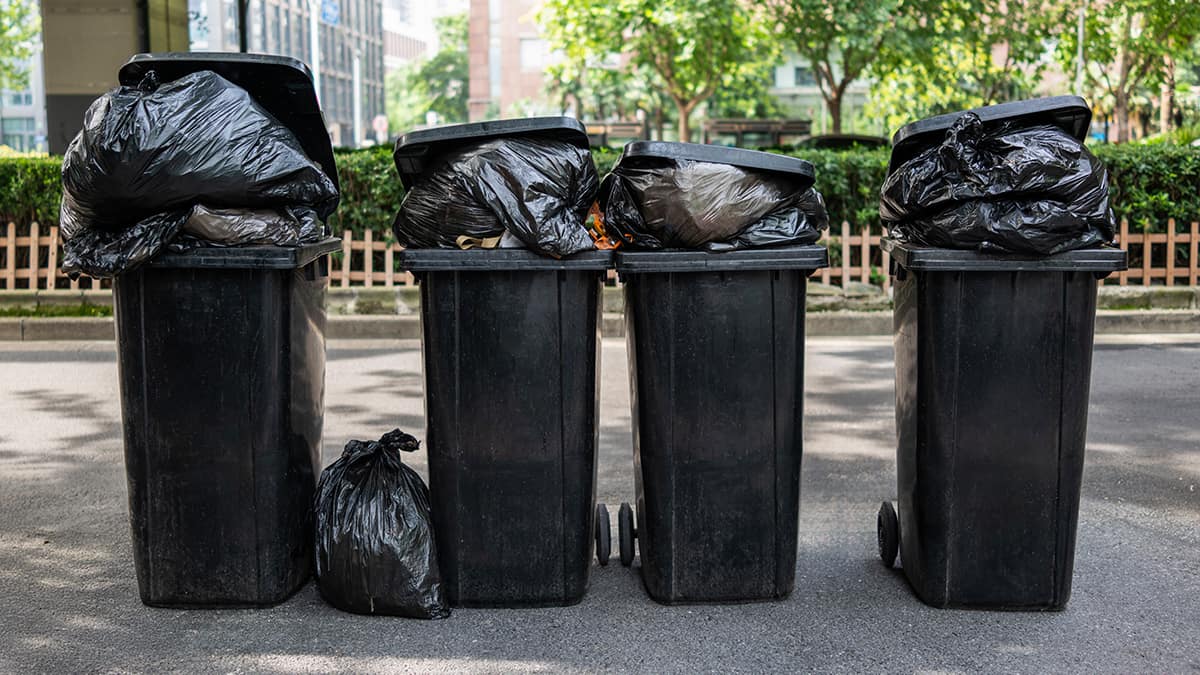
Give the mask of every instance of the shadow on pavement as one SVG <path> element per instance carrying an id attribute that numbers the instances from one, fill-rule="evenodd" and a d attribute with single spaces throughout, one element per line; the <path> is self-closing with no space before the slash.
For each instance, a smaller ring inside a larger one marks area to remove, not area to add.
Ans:
<path id="1" fill-rule="evenodd" d="M 575 607 L 520 610 L 458 610 L 445 622 L 426 622 L 348 615 L 326 606 L 311 583 L 281 606 L 259 610 L 185 611 L 146 608 L 138 600 L 129 542 L 115 365 L 112 359 L 21 360 L 8 351 L 0 407 L 8 418 L 0 444 L 0 613 L 0 671 L 394 672 L 399 671 L 839 671 L 1199 671 L 1200 518 L 1200 443 L 1194 413 L 1200 409 L 1200 347 L 1097 352 L 1074 596 L 1066 612 L 1054 614 L 930 610 L 915 599 L 900 574 L 884 569 L 875 556 L 874 508 L 895 493 L 891 347 L 886 343 L 824 340 L 807 348 L 806 436 L 796 591 L 787 601 L 747 605 L 663 607 L 646 597 L 635 569 L 593 566 L 590 594 Z M 424 433 L 418 348 L 334 350 L 328 367 L 324 461 L 332 461 L 348 438 L 374 437 L 395 426 Z M 605 341 L 598 497 L 612 504 L 633 497 L 632 456 L 623 343 Z M 411 459 L 424 471 L 424 452 Z"/>

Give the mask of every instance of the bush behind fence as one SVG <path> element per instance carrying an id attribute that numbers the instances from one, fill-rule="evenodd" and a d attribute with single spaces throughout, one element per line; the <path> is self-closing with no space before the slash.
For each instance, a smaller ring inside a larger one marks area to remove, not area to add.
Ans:
<path id="1" fill-rule="evenodd" d="M 1196 264 L 1196 242 L 1192 222 L 1200 217 L 1200 148 L 1165 146 L 1102 146 L 1092 148 L 1110 169 L 1112 201 L 1122 225 L 1133 273 L 1120 277 L 1125 280 L 1197 283 L 1195 276 L 1182 276 Z M 876 244 L 861 245 L 861 236 L 878 237 L 881 231 L 877 207 L 878 189 L 886 175 L 889 151 L 883 149 L 844 151 L 787 151 L 812 162 L 833 223 L 848 223 L 845 236 L 837 225 L 827 238 L 834 271 L 826 276 L 836 283 L 845 278 L 882 283 L 886 273 L 885 259 Z M 49 278 L 45 266 L 58 259 L 58 242 L 49 243 L 51 230 L 57 238 L 61 162 L 59 158 L 0 158 L 0 288 L 28 288 L 28 279 L 38 279 L 43 289 Z M 387 147 L 337 153 L 337 160 L 342 193 L 341 206 L 329 224 L 333 232 L 351 232 L 352 274 L 347 283 L 367 283 L 367 265 L 360 248 L 369 233 L 372 243 L 371 274 L 383 275 L 392 270 L 392 283 L 403 283 L 403 275 L 396 275 L 390 226 L 404 194 Z M 609 171 L 621 153 L 608 148 L 593 151 L 601 175 Z M 32 223 L 40 223 L 37 250 L 29 248 L 29 231 Z M 852 274 L 841 274 L 843 256 L 848 256 Z M 69 287 L 61 276 L 55 276 L 54 287 Z M 339 265 L 344 254 L 334 256 L 334 265 Z M 31 250 L 39 259 L 30 264 Z M 16 229 L 3 229 L 11 221 Z M 1143 277 L 1141 270 L 1155 270 Z"/>
<path id="2" fill-rule="evenodd" d="M 1182 146 L 1102 145 L 1092 148 L 1110 170 L 1112 201 L 1118 217 L 1129 221 L 1132 232 L 1164 232 L 1169 218 L 1185 223 L 1200 216 L 1200 148 Z M 340 208 L 329 224 L 334 232 L 351 230 L 360 238 L 366 230 L 374 231 L 376 239 L 390 240 L 390 227 L 404 194 L 387 147 L 337 153 L 339 177 L 343 193 Z M 844 151 L 789 151 L 785 153 L 809 160 L 816 166 L 817 186 L 826 199 L 832 222 L 847 221 L 879 233 L 878 190 L 886 176 L 888 149 Z M 61 193 L 60 178 L 60 158 L 0 158 L 0 216 L 5 222 L 57 224 Z M 599 172 L 604 175 L 619 158 L 619 151 L 599 148 L 593 152 Z"/>

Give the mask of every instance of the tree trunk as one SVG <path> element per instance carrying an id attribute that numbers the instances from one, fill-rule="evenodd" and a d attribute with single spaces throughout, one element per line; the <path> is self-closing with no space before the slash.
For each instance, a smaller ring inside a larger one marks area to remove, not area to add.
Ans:
<path id="1" fill-rule="evenodd" d="M 665 124 L 663 110 L 662 106 L 660 105 L 655 107 L 654 116 L 654 128 L 658 136 L 654 140 L 662 141 L 664 132 Z"/>
<path id="2" fill-rule="evenodd" d="M 1164 134 L 1170 133 L 1173 129 L 1173 125 L 1175 101 L 1175 62 L 1173 57 L 1169 54 L 1164 57 L 1164 82 L 1161 89 L 1160 108 L 1160 131 Z"/>
<path id="3" fill-rule="evenodd" d="M 831 117 L 833 134 L 842 134 L 842 112 L 843 92 L 835 89 L 830 95 L 827 101 L 827 105 L 828 111 Z"/>
<path id="4" fill-rule="evenodd" d="M 698 101 L 677 101 L 676 102 L 679 116 L 678 129 L 680 142 L 691 142 L 691 136 L 690 115 Z"/>
<path id="5" fill-rule="evenodd" d="M 1129 98 L 1132 92 L 1129 86 L 1131 58 L 1129 54 L 1129 43 L 1132 39 L 1133 23 L 1133 18 L 1126 7 L 1122 17 L 1123 21 L 1120 28 L 1123 39 L 1118 45 L 1116 56 L 1117 74 L 1114 90 L 1114 121 L 1117 126 L 1116 139 L 1117 143 L 1123 143 L 1130 140 Z"/>
<path id="6" fill-rule="evenodd" d="M 1123 90 L 1116 92 L 1114 98 L 1113 117 L 1113 121 L 1116 126 L 1116 143 L 1123 143 L 1130 140 L 1129 93 Z"/>

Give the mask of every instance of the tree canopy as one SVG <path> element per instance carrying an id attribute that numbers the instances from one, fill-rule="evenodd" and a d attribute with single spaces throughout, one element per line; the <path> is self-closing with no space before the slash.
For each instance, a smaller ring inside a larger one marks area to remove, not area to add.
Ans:
<path id="1" fill-rule="evenodd" d="M 843 121 L 843 102 L 846 90 L 851 83 L 870 74 L 872 68 L 885 53 L 905 47 L 905 39 L 901 28 L 913 15 L 912 1 L 904 0 L 773 0 L 769 6 L 771 15 L 783 29 L 781 37 L 801 57 L 809 63 L 832 121 L 832 132 L 841 134 Z"/>
<path id="2" fill-rule="evenodd" d="M 736 0 L 547 0 L 538 13 L 538 20 L 552 48 L 561 52 L 568 72 L 589 72 L 601 64 L 615 60 L 620 73 L 649 72 L 677 111 L 680 140 L 691 140 L 690 118 L 697 106 L 714 95 L 721 86 L 760 66 L 766 55 L 775 52 L 775 43 L 759 10 L 753 4 Z"/>
<path id="3" fill-rule="evenodd" d="M 390 74 L 386 83 L 386 108 L 390 126 L 395 130 L 402 131 L 426 124 L 428 113 L 435 113 L 439 123 L 454 123 L 468 121 L 468 87 L 469 69 L 467 45 L 468 35 L 467 14 L 460 14 L 437 18 L 435 22 L 438 38 L 438 52 L 429 59 L 412 63 Z"/>
<path id="4" fill-rule="evenodd" d="M 912 119 L 1033 96 L 1048 64 L 1046 57 L 1068 0 L 938 0 L 909 4 L 909 11 L 899 23 L 898 42 L 882 52 L 872 65 L 873 80 L 867 114 L 891 131 Z"/>
<path id="5" fill-rule="evenodd" d="M 632 110 L 661 111 L 664 103 L 675 109 L 681 138 L 689 138 L 692 113 L 702 108 L 711 116 L 766 116 L 783 114 L 773 93 L 773 72 L 785 53 L 793 53 L 810 67 L 836 134 L 846 121 L 846 95 L 853 82 L 869 83 L 867 120 L 890 130 L 909 121 L 934 114 L 1044 94 L 1076 92 L 1087 96 L 1117 127 L 1113 140 L 1128 141 L 1134 108 L 1145 126 L 1149 110 L 1159 109 L 1161 130 L 1168 131 L 1180 117 L 1175 92 L 1187 91 L 1200 73 L 1196 45 L 1200 35 L 1200 3 L 1195 0 L 747 0 L 547 0 L 537 17 L 553 49 L 563 56 L 551 73 L 551 88 L 563 107 L 595 118 L 629 117 Z M 1078 18 L 1084 11 L 1082 85 L 1074 83 L 1079 51 Z"/>
<path id="6" fill-rule="evenodd" d="M 0 89 L 19 90 L 28 87 L 28 73 L 26 63 L 36 52 L 38 40 L 40 36 L 40 18 L 37 0 L 0 0 Z"/>
<path id="7" fill-rule="evenodd" d="M 1195 0 L 1122 0 L 1118 2 L 1092 2 L 1088 5 L 1084 25 L 1083 73 L 1087 89 L 1094 101 L 1110 111 L 1116 128 L 1114 140 L 1121 142 L 1131 140 L 1130 108 L 1136 93 L 1170 83 L 1173 90 L 1177 58 L 1190 52 L 1200 34 L 1200 3 Z M 1073 74 L 1078 66 L 1079 41 L 1076 31 L 1067 30 L 1056 53 L 1065 71 Z M 1164 117 L 1170 118 L 1174 101 L 1169 101 Z"/>

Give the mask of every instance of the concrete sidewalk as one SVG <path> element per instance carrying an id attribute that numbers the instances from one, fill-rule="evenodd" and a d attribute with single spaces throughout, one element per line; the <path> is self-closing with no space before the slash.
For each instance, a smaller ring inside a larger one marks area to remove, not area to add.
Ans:
<path id="1" fill-rule="evenodd" d="M 183 611 L 146 608 L 138 600 L 131 562 L 114 343 L 0 343 L 0 407 L 6 418 L 0 434 L 0 672 L 472 672 L 519 671 L 726 672 L 1197 672 L 1200 661 L 1200 335 L 1101 337 L 1095 356 L 1087 467 L 1083 486 L 1073 598 L 1065 613 L 1002 613 L 929 609 L 916 600 L 901 575 L 880 566 L 875 553 L 875 512 L 881 500 L 895 497 L 893 394 L 890 339 L 809 339 L 799 561 L 794 595 L 786 601 L 752 605 L 663 607 L 647 599 L 635 569 L 594 566 L 589 595 L 576 607 L 521 610 L 457 610 L 447 621 L 427 622 L 344 614 L 324 604 L 311 584 L 279 607 L 261 610 Z M 396 425 L 423 437 L 422 376 L 417 342 L 331 342 L 328 361 L 324 462 L 331 462 L 349 438 L 375 437 Z M 614 506 L 633 497 L 629 404 L 623 339 L 603 341 L 598 497 Z M 425 473 L 424 452 L 413 463 Z"/>

